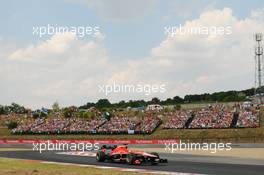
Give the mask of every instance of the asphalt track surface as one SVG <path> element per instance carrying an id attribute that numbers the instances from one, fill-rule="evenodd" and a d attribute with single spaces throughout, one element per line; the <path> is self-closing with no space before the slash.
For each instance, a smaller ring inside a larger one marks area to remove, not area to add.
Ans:
<path id="1" fill-rule="evenodd" d="M 73 155 L 56 154 L 56 151 L 47 151 L 40 153 L 36 151 L 0 151 L 0 157 L 14 158 L 23 159 L 40 160 L 47 161 L 68 163 L 83 164 L 106 166 L 126 168 L 145 169 L 149 170 L 164 171 L 174 172 L 193 173 L 207 174 L 222 175 L 246 175 L 250 174 L 255 175 L 263 175 L 264 169 L 264 165 L 248 165 L 238 164 L 220 163 L 198 162 L 185 161 L 184 158 L 179 157 L 176 159 L 174 158 L 181 155 L 171 155 L 169 156 L 165 154 L 160 154 L 160 156 L 164 158 L 168 158 L 169 163 L 165 164 L 160 164 L 156 166 L 146 165 L 140 165 L 142 166 L 134 165 L 129 165 L 117 163 L 97 162 L 94 157 L 85 157 Z"/>

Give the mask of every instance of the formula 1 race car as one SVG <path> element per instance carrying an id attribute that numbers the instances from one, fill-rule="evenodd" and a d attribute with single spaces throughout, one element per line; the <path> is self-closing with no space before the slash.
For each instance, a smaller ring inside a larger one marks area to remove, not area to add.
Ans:
<path id="1" fill-rule="evenodd" d="M 97 161 L 102 162 L 107 161 L 114 162 L 127 163 L 133 165 L 140 165 L 143 163 L 149 163 L 152 165 L 156 165 L 159 163 L 166 163 L 168 162 L 167 159 L 162 159 L 160 158 L 158 153 L 152 152 L 154 153 L 148 153 L 140 151 L 136 151 L 128 150 L 127 146 L 126 145 L 118 146 L 117 145 L 111 146 L 104 145 L 97 151 L 96 156 Z"/>

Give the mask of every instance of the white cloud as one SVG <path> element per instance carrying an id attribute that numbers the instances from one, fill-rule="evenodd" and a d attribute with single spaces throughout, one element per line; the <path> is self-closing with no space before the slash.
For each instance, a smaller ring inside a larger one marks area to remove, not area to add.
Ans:
<path id="1" fill-rule="evenodd" d="M 64 53 L 72 47 L 76 38 L 75 34 L 68 32 L 69 33 L 57 34 L 53 36 L 53 37 L 48 40 L 37 45 L 36 46 L 32 45 L 24 49 L 19 49 L 12 53 L 9 57 L 10 60 L 31 61 L 36 61 L 36 59 L 55 59 L 54 57 Z M 53 58 L 49 58 L 52 54 Z"/>
<path id="2" fill-rule="evenodd" d="M 193 35 L 189 34 L 166 38 L 156 47 L 151 50 L 151 54 L 149 58 L 132 62 L 121 71 L 117 72 L 113 77 L 124 79 L 127 77 L 126 81 L 145 81 L 149 82 L 154 80 L 158 82 L 167 82 L 167 90 L 168 94 L 163 94 L 166 96 L 180 95 L 194 93 L 211 92 L 217 90 L 240 89 L 252 87 L 254 80 L 254 53 L 253 49 L 254 43 L 252 36 L 255 32 L 263 31 L 264 27 L 264 22 L 258 20 L 254 18 L 250 17 L 240 20 L 233 15 L 232 10 L 227 7 L 222 10 L 209 10 L 201 14 L 199 18 L 185 22 L 184 27 L 207 26 L 230 26 L 232 31 L 232 35 L 221 35 L 213 37 L 209 35 Z"/>
<path id="3" fill-rule="evenodd" d="M 207 10 L 213 9 L 215 2 L 214 0 L 198 0 L 200 1 L 194 0 L 183 0 L 185 1 L 179 0 L 173 0 L 175 1 L 171 1 L 169 7 L 169 13 L 171 17 L 175 17 L 173 16 L 184 18 L 189 18 L 197 15 Z"/>
<path id="4" fill-rule="evenodd" d="M 257 9 L 251 12 L 251 17 L 256 19 L 264 21 L 264 8 L 260 8 L 258 9 Z"/>
<path id="5" fill-rule="evenodd" d="M 85 97 L 95 98 L 94 92 L 97 92 L 96 84 L 90 84 L 90 87 L 93 87 L 94 91 L 88 91 L 88 88 L 81 88 L 80 85 L 86 79 L 90 78 L 95 78 L 96 82 L 100 82 L 105 76 L 109 74 L 109 65 L 111 68 L 105 49 L 100 44 L 104 38 L 102 37 L 93 41 L 86 41 L 78 40 L 76 36 L 72 33 L 66 33 L 62 34 L 56 34 L 46 41 L 24 48 L 16 49 L 8 55 L 5 63 L 6 69 L 8 75 L 4 81 L 9 82 L 19 86 L 13 86 L 9 87 L 10 95 L 9 99 L 16 99 L 13 101 L 17 101 L 26 105 L 37 107 L 42 106 L 48 106 L 52 104 L 52 101 L 57 100 L 62 102 L 62 105 L 67 105 L 72 104 L 72 102 Z M 21 96 L 21 100 L 14 97 Z"/>
<path id="6" fill-rule="evenodd" d="M 134 84 L 142 83 L 149 84 L 166 84 L 166 93 L 157 96 L 164 98 L 193 93 L 210 92 L 218 90 L 239 89 L 247 88 L 252 86 L 254 81 L 254 65 L 253 48 L 254 44 L 252 36 L 255 32 L 263 31 L 264 27 L 264 22 L 254 16 L 249 17 L 241 20 L 236 18 L 233 14 L 231 9 L 227 8 L 222 10 L 208 10 L 204 12 L 196 19 L 184 22 L 184 26 L 214 25 L 223 26 L 230 25 L 232 29 L 232 35 L 214 37 L 203 35 L 181 35 L 173 37 L 166 36 L 162 42 L 157 46 L 151 49 L 148 57 L 135 60 L 128 60 L 118 63 L 112 63 L 104 45 L 104 41 L 105 35 L 102 34 L 93 41 L 78 40 L 76 36 L 70 33 L 55 35 L 48 40 L 40 43 L 34 44 L 24 48 L 19 48 L 1 55 L 1 67 L 0 71 L 5 73 L 5 76 L 1 76 L 2 86 L 0 87 L 1 91 L 1 99 L 0 103 L 4 104 L 16 101 L 22 104 L 35 107 L 46 106 L 50 106 L 54 101 L 58 101 L 63 105 L 69 105 L 71 104 L 80 105 L 88 101 L 93 101 L 106 97 L 98 92 L 98 85 L 109 84 L 113 82 L 125 84 L 125 83 Z M 108 98 L 113 101 L 133 99 L 149 99 L 153 96 L 146 97 L 141 94 L 114 94 L 105 98 Z"/>

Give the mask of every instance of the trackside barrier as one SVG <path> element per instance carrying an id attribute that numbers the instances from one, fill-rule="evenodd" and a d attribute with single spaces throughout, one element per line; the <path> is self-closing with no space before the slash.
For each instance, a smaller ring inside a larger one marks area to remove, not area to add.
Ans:
<path id="1" fill-rule="evenodd" d="M 0 142 L 0 144 L 24 144 L 43 143 L 69 143 L 67 144 L 74 143 L 91 143 L 108 144 L 156 144 L 175 143 L 179 143 L 179 139 L 161 140 L 35 140 L 21 139 L 17 140 L 1 139 Z"/>

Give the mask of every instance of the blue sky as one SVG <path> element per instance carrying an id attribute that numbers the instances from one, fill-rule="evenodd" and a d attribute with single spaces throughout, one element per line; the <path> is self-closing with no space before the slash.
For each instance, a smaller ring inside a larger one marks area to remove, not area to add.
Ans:
<path id="1" fill-rule="evenodd" d="M 134 18 L 133 15 L 127 18 L 120 16 L 120 19 L 115 19 L 115 17 L 108 19 L 97 13 L 95 9 L 89 7 L 83 3 L 77 3 L 72 1 L 62 0 L 46 0 L 48 1 L 32 0 L 19 1 L 17 0 L 11 0 L 9 1 L 2 1 L 0 9 L 0 17 L 3 27 L 0 28 L 0 33 L 2 37 L 8 40 L 14 40 L 23 44 L 39 41 L 39 38 L 32 36 L 32 26 L 51 24 L 79 26 L 86 26 L 95 25 L 100 26 L 101 30 L 107 35 L 106 41 L 106 45 L 113 57 L 118 59 L 127 58 L 135 59 L 149 55 L 148 54 L 148 50 L 157 45 L 162 40 L 164 36 L 163 32 L 166 25 L 177 25 L 184 22 L 187 19 L 191 19 L 196 18 L 199 14 L 200 10 L 206 6 L 210 5 L 215 8 L 221 9 L 225 7 L 229 7 L 233 9 L 233 13 L 239 18 L 243 18 L 249 15 L 253 9 L 264 7 L 264 1 L 260 0 L 245 1 L 235 0 L 216 0 L 198 1 L 198 8 L 190 7 L 192 13 L 186 17 L 178 16 L 176 11 L 181 9 L 182 4 L 191 6 L 193 0 L 184 2 L 170 0 L 164 1 L 155 1 L 152 9 L 148 10 L 148 13 Z M 169 16 L 169 19 L 165 20 L 160 19 L 165 16 Z"/>
<path id="2" fill-rule="evenodd" d="M 184 1 L 176 0 L 161 1 L 157 0 L 104 0 L 48 0 L 44 1 L 36 0 L 11 0 L 1 2 L 0 11 L 0 44 L 1 48 L 0 60 L 2 71 L 8 73 L 9 77 L 2 80 L 6 83 L 1 89 L 9 93 L 4 93 L 0 104 L 7 104 L 14 101 L 30 106 L 38 107 L 43 106 L 49 106 L 55 101 L 59 101 L 62 105 L 81 104 L 87 101 L 95 101 L 100 98 L 109 98 L 113 101 L 133 99 L 148 99 L 154 96 L 116 94 L 106 97 L 102 94 L 88 93 L 91 89 L 97 92 L 96 85 L 113 81 L 137 83 L 147 80 L 146 83 L 167 83 L 167 94 L 154 94 L 162 99 L 178 95 L 183 96 L 187 94 L 209 92 L 223 90 L 251 88 L 254 83 L 254 66 L 252 62 L 253 56 L 251 51 L 254 46 L 252 35 L 256 32 L 263 32 L 264 1 L 260 0 L 245 1 L 233 0 L 188 0 Z M 171 39 L 164 34 L 164 27 L 171 26 L 185 25 L 194 22 L 199 24 L 214 25 L 231 25 L 233 30 L 232 35 L 210 41 L 210 37 L 203 39 L 196 37 L 177 38 Z M 31 34 L 33 26 L 44 26 L 48 24 L 63 26 L 99 26 L 104 37 L 103 41 L 97 41 L 93 38 L 88 36 L 83 39 L 77 38 L 77 43 L 69 36 L 49 36 L 40 38 Z M 79 71 L 81 65 L 78 65 L 82 57 L 87 58 L 87 71 Z M 65 85 L 70 89 L 65 89 L 65 93 L 52 94 L 48 92 Z M 64 65 L 75 56 L 76 69 Z M 19 85 L 21 81 L 29 83 L 27 89 L 19 89 L 12 87 Z M 52 48 L 58 46 L 63 53 L 40 50 L 44 48 Z M 107 67 L 90 67 L 92 63 L 101 60 Z M 232 70 L 232 64 L 241 59 L 241 65 L 236 66 L 242 69 Z M 69 79 L 62 78 L 68 70 L 74 70 Z M 83 47 L 88 47 L 88 51 L 84 53 L 79 50 Z M 225 73 L 217 72 L 219 68 L 227 70 Z M 223 20 L 216 21 L 217 16 L 223 16 Z M 70 85 L 77 82 L 81 85 L 74 87 Z M 93 76 L 98 78 L 99 82 L 94 82 Z M 32 60 L 25 60 L 28 55 Z M 35 67 L 39 67 L 41 71 L 35 70 Z M 45 61 L 54 58 L 51 62 Z M 257 14 L 253 18 L 252 13 Z M 185 50 L 179 48 L 190 48 Z M 215 65 L 210 67 L 209 63 Z M 67 50 L 64 50 L 64 43 Z M 204 81 L 203 85 L 198 84 Z"/>

